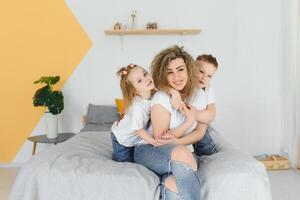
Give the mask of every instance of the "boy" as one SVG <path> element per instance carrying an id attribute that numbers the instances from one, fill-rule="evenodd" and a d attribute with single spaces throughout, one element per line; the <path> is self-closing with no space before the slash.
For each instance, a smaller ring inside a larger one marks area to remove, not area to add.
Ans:
<path id="1" fill-rule="evenodd" d="M 211 55 L 203 54 L 198 56 L 195 62 L 197 68 L 198 68 L 199 72 L 198 77 L 199 83 L 199 87 L 203 90 L 206 97 L 206 109 L 199 111 L 198 115 L 197 116 L 198 121 L 204 121 L 208 123 L 210 123 L 215 117 L 216 112 L 215 103 L 215 98 L 214 91 L 212 87 L 210 87 L 210 82 L 216 72 L 218 67 L 218 63 L 215 57 Z"/>
<path id="2" fill-rule="evenodd" d="M 194 115 L 196 120 L 202 123 L 208 124 L 214 120 L 216 112 L 215 103 L 214 89 L 210 87 L 210 82 L 216 72 L 218 67 L 218 63 L 215 57 L 211 55 L 203 54 L 198 56 L 195 62 L 196 67 L 198 68 L 198 72 L 199 90 L 196 95 L 201 95 L 202 100 L 200 107 L 203 109 L 198 110 L 192 106 L 189 106 L 189 109 L 186 109 L 184 105 L 181 101 L 180 93 L 171 92 L 171 96 L 172 96 L 171 100 L 172 106 L 181 112 L 186 116 L 190 115 Z M 217 152 L 217 148 L 212 139 L 210 135 L 208 129 L 202 139 L 194 144 L 193 145 L 195 152 L 198 156 L 203 155 L 210 155 Z M 181 137 L 183 135 L 183 131 L 173 131 L 170 133 L 177 137 Z M 180 130 L 179 128 L 176 130 Z"/>

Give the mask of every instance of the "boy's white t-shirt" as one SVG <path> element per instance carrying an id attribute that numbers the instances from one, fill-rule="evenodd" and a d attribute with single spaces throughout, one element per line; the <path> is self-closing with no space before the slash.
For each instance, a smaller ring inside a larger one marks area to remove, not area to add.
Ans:
<path id="1" fill-rule="evenodd" d="M 122 119 L 118 122 L 119 121 L 113 123 L 111 130 L 115 136 L 118 142 L 123 145 L 129 147 L 133 146 L 139 143 L 141 143 L 142 139 L 136 133 L 136 131 L 143 129 L 147 129 L 148 123 L 150 119 L 150 100 L 146 100 L 141 98 L 141 97 L 136 96 L 134 99 L 132 104 L 127 111 Z"/>
<path id="2" fill-rule="evenodd" d="M 170 95 L 165 92 L 161 91 L 157 91 L 159 92 L 156 92 L 151 101 L 151 107 L 154 105 L 158 104 L 164 107 L 170 114 L 170 123 L 169 127 L 170 129 L 174 129 L 181 125 L 186 119 L 186 117 L 177 110 L 173 108 L 171 104 L 171 100 Z M 193 106 L 197 109 L 200 110 L 205 109 L 207 105 L 215 102 L 214 93 L 212 88 L 207 88 L 209 89 L 205 90 L 198 88 L 200 89 L 196 89 L 195 93 L 191 99 L 190 102 L 185 102 L 188 104 Z M 185 132 L 185 136 L 186 135 L 190 133 L 196 128 L 198 122 L 194 122 L 192 126 Z M 187 145 L 188 148 L 192 151 L 194 150 L 192 145 Z"/>
<path id="3" fill-rule="evenodd" d="M 204 90 L 206 97 L 207 101 L 206 106 L 210 104 L 214 104 L 215 102 L 215 93 L 213 88 L 211 87 L 206 87 Z"/>

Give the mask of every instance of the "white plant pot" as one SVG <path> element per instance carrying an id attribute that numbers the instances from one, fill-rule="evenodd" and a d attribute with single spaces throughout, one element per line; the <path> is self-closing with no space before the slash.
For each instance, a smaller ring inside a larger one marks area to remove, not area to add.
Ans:
<path id="1" fill-rule="evenodd" d="M 49 112 L 45 112 L 45 123 L 47 134 L 46 133 L 48 139 L 49 138 L 57 138 L 58 134 L 58 115 L 53 115 L 53 114 Z"/>

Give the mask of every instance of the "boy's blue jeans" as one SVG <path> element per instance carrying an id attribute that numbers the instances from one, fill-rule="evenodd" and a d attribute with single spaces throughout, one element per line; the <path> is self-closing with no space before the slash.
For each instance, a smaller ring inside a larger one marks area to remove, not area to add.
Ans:
<path id="1" fill-rule="evenodd" d="M 194 153 L 198 156 L 207 155 L 211 155 L 217 152 L 217 147 L 212 138 L 209 132 L 210 128 L 207 128 L 205 134 L 202 139 L 197 142 L 193 144 L 194 149 Z"/>
<path id="2" fill-rule="evenodd" d="M 134 147 L 127 147 L 123 145 L 119 144 L 119 143 L 116 138 L 114 134 L 112 132 L 111 135 L 113 150 L 112 158 L 114 161 L 121 162 L 133 162 L 133 159 Z"/>

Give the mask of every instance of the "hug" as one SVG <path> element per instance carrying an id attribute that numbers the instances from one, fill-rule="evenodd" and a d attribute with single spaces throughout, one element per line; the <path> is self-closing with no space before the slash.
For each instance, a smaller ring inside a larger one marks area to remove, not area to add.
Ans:
<path id="1" fill-rule="evenodd" d="M 217 152 L 217 148 L 207 128 L 209 124 L 215 117 L 216 110 L 215 105 L 215 100 L 213 88 L 209 84 L 217 70 L 218 66 L 216 58 L 211 55 L 200 55 L 194 60 L 191 55 L 181 47 L 177 46 L 172 46 L 163 50 L 155 56 L 151 64 L 151 75 L 144 69 L 138 65 L 132 64 L 122 68 L 117 72 L 120 77 L 120 86 L 123 94 L 124 106 L 124 112 L 121 118 L 112 125 L 111 134 L 113 149 L 112 159 L 119 162 L 134 162 L 143 165 L 156 174 L 161 178 L 161 195 L 163 199 L 199 200 L 201 196 L 201 176 L 197 172 L 198 168 L 201 167 L 201 156 L 207 155 L 211 155 Z"/>

